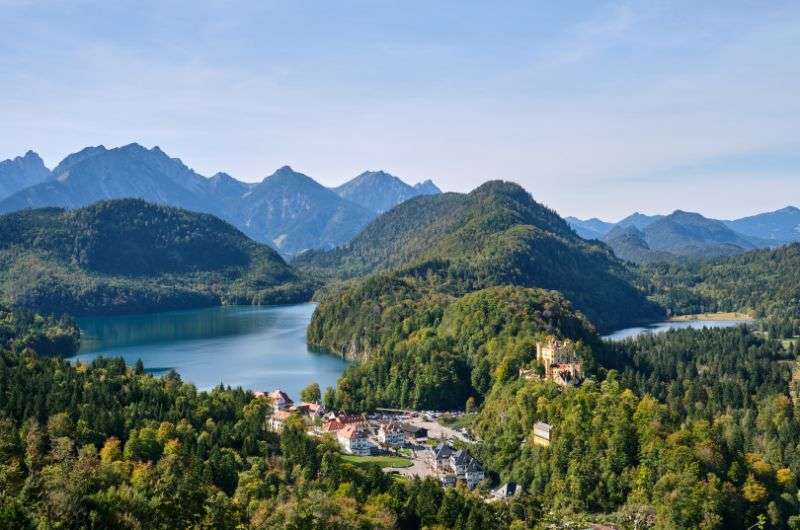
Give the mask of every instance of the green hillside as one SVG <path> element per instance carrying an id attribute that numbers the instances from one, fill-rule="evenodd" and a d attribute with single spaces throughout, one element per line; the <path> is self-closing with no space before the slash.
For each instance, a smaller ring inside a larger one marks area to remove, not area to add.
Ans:
<path id="1" fill-rule="evenodd" d="M 78 315 L 138 312 L 196 307 L 226 303 L 273 303 L 305 300 L 310 296 L 310 286 L 301 280 L 274 250 L 252 241 L 232 226 L 210 215 L 194 213 L 171 207 L 152 205 L 141 200 L 124 199 L 98 203 L 72 211 L 53 208 L 23 211 L 0 216 L 0 300 L 8 304 L 49 313 Z"/>
<path id="2" fill-rule="evenodd" d="M 600 329 L 608 329 L 634 322 L 658 319 L 662 311 L 632 284 L 634 277 L 603 243 L 584 241 L 553 211 L 539 204 L 521 187 L 513 183 L 492 181 L 465 195 L 451 193 L 412 199 L 379 217 L 347 246 L 328 252 L 310 252 L 299 257 L 294 263 L 298 268 L 316 276 L 345 279 L 381 271 L 392 271 L 398 281 L 407 276 L 430 277 L 435 291 L 459 296 L 471 291 L 497 285 L 519 285 L 560 291 Z M 362 286 L 354 285 L 349 296 L 356 296 Z"/>
<path id="3" fill-rule="evenodd" d="M 70 317 L 64 317 L 57 319 L 37 314 L 30 311 L 9 309 L 0 305 L 0 350 L 9 349 L 20 351 L 30 349 L 42 356 L 71 356 L 77 352 L 79 345 L 79 330 Z"/>
<path id="4" fill-rule="evenodd" d="M 692 261 L 668 264 L 664 263 L 642 266 L 642 284 L 648 286 L 652 293 L 652 298 L 676 314 L 690 314 L 712 311 L 747 311 L 763 317 L 786 318 L 800 318 L 800 244 L 796 243 L 770 250 L 759 250 L 736 256 L 696 262 Z"/>
<path id="5" fill-rule="evenodd" d="M 360 362 L 351 365 L 337 383 L 334 405 L 347 410 L 371 410 L 378 406 L 407 407 L 417 409 L 461 409 L 470 397 L 479 403 L 494 384 L 503 385 L 516 378 L 520 367 L 532 361 L 536 351 L 535 342 L 548 335 L 570 338 L 588 344 L 596 344 L 597 338 L 590 324 L 557 292 L 511 286 L 486 288 L 457 298 L 431 290 L 422 279 L 416 282 L 409 278 L 398 281 L 389 275 L 378 275 L 364 282 L 362 291 L 356 298 L 345 292 L 341 297 L 324 299 L 308 330 L 309 341 L 339 351 L 361 351 Z M 585 363 L 590 371 L 594 364 L 587 348 Z"/>

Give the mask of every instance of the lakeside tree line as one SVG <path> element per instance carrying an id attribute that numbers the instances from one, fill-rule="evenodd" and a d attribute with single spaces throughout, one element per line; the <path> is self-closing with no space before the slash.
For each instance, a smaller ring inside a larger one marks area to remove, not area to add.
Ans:
<path id="1" fill-rule="evenodd" d="M 39 356 L 34 350 L 39 342 L 27 340 L 37 334 L 61 335 L 61 322 L 5 312 L 2 321 L 3 342 L 0 351 L 0 528 L 127 529 L 286 529 L 453 528 L 466 529 L 506 528 L 523 522 L 528 512 L 503 505 L 491 506 L 459 488 L 444 493 L 436 480 L 397 481 L 373 464 L 355 465 L 344 461 L 334 440 L 309 438 L 302 423 L 290 423 L 279 435 L 265 429 L 270 403 L 242 390 L 218 387 L 209 392 L 200 392 L 173 373 L 159 379 L 144 373 L 141 363 L 127 368 L 121 359 L 97 359 L 90 365 L 75 366 L 58 357 Z"/>

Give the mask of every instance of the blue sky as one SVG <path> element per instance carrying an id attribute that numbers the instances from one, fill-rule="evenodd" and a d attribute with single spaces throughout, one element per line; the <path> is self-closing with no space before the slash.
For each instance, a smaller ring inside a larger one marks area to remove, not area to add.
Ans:
<path id="1" fill-rule="evenodd" d="M 800 7 L 797 1 L 503 2 L 380 0 L 217 2 L 65 2 L 0 0 L 0 159 L 35 149 L 51 167 L 67 154 L 87 145 L 155 144 L 205 175 L 224 170 L 243 180 L 258 181 L 285 163 L 331 186 L 368 169 L 385 169 L 411 182 L 431 177 L 445 190 L 466 191 L 493 177 L 519 181 L 539 200 L 567 215 L 619 218 L 635 210 L 653 213 L 682 208 L 717 217 L 732 217 L 800 203 Z"/>

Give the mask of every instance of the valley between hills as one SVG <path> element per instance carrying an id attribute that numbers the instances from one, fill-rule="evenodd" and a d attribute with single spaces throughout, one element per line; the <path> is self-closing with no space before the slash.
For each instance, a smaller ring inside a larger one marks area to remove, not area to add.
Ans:
<path id="1" fill-rule="evenodd" d="M 207 179 L 161 151 L 133 144 L 119 148 L 91 147 L 67 157 L 51 172 L 34 153 L 0 163 L 0 422 L 0 522 L 19 528 L 46 527 L 56 519 L 75 529 L 91 518 L 101 527 L 142 528 L 170 519 L 176 528 L 305 527 L 303 520 L 341 521 L 341 528 L 548 528 L 565 520 L 627 528 L 748 528 L 762 521 L 777 529 L 799 524 L 800 428 L 796 404 L 800 326 L 800 244 L 791 227 L 797 213 L 791 208 L 735 221 L 718 221 L 682 211 L 656 218 L 639 215 L 615 224 L 563 218 L 513 181 L 489 181 L 467 193 L 442 193 L 430 180 L 413 186 L 383 171 L 367 172 L 333 189 L 285 166 L 255 185 L 221 174 Z M 153 375 L 146 363 L 99 357 L 87 363 L 67 362 L 82 346 L 75 318 L 191 310 L 219 306 L 271 306 L 312 301 L 317 304 L 306 330 L 309 347 L 348 360 L 335 385 L 302 389 L 304 405 L 291 408 L 280 395 L 223 386 L 200 391 L 172 369 Z M 378 463 L 341 454 L 360 450 L 350 441 L 385 434 L 378 451 L 400 459 L 428 449 L 414 440 L 401 449 L 385 441 L 388 428 L 376 414 L 394 409 L 449 412 L 440 421 L 466 435 L 446 441 L 480 467 L 480 476 L 445 472 L 410 479 L 384 472 Z M 711 313 L 748 318 L 746 325 L 721 328 L 679 329 L 612 342 L 601 337 L 616 329 Z M 360 417 L 347 440 L 327 428 Z M 325 423 L 309 409 L 341 413 Z M 308 515 L 306 508 L 337 516 Z"/>

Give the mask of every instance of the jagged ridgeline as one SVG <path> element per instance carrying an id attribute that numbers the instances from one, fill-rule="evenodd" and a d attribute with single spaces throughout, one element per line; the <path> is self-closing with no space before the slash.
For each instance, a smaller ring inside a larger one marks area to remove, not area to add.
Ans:
<path id="1" fill-rule="evenodd" d="M 5 303 L 46 313 L 78 315 L 152 311 L 196 307 L 227 303 L 273 303 L 301 301 L 310 298 L 311 286 L 301 280 L 274 250 L 251 240 L 231 225 L 213 216 L 170 207 L 153 205 L 137 199 L 122 199 L 102 202 L 71 211 L 53 208 L 27 210 L 0 216 L 0 298 Z"/>
<path id="2" fill-rule="evenodd" d="M 381 292 L 375 282 L 350 286 L 344 294 L 339 290 L 335 296 L 350 297 L 353 311 L 381 308 L 380 298 L 395 288 L 394 284 L 425 285 L 430 291 L 455 296 L 495 285 L 513 285 L 558 290 L 599 329 L 608 329 L 639 321 L 651 320 L 661 317 L 661 308 L 647 300 L 644 294 L 634 286 L 632 273 L 603 243 L 583 240 L 553 211 L 534 201 L 524 189 L 513 183 L 492 180 L 468 194 L 449 193 L 415 198 L 396 207 L 375 220 L 349 244 L 336 250 L 307 252 L 295 260 L 296 267 L 315 275 L 346 279 L 381 271 L 389 271 L 380 282 Z M 323 302 L 315 318 L 324 319 L 328 305 Z M 325 345 L 345 350 L 348 344 L 338 343 Z M 352 329 L 353 338 L 363 330 Z"/>

